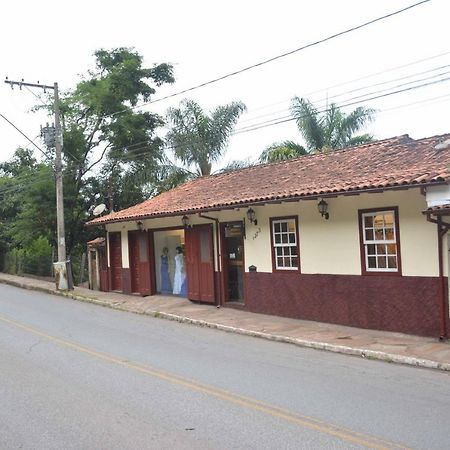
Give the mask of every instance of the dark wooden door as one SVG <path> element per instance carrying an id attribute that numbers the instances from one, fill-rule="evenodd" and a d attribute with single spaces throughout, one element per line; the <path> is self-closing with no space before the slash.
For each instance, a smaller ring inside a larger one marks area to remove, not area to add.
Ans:
<path id="1" fill-rule="evenodd" d="M 111 290 L 116 291 L 122 291 L 122 268 L 121 245 L 121 232 L 115 232 L 113 233 L 109 233 L 109 243 L 110 261 L 111 283 Z"/>
<path id="2" fill-rule="evenodd" d="M 222 224 L 221 230 L 222 240 L 222 251 L 223 272 L 224 298 L 224 302 L 244 302 L 244 249 L 243 232 L 244 226 L 242 222 L 232 222 Z"/>
<path id="3" fill-rule="evenodd" d="M 130 273 L 131 289 L 132 293 L 139 293 L 140 291 L 141 280 L 140 279 L 139 261 L 140 257 L 139 250 L 139 232 L 133 231 L 128 232 L 129 254 Z"/>
<path id="4" fill-rule="evenodd" d="M 187 228 L 185 231 L 185 259 L 187 283 L 188 298 L 192 300 L 200 300 L 200 280 L 199 275 L 198 252 L 199 243 L 198 242 L 198 235 L 194 230 L 194 228 Z"/>
<path id="5" fill-rule="evenodd" d="M 152 292 L 150 254 L 151 256 L 149 242 L 148 233 L 144 231 L 129 231 L 129 250 L 130 266 L 131 288 L 133 293 L 139 293 L 142 295 L 150 295 Z"/>
<path id="6" fill-rule="evenodd" d="M 98 252 L 100 277 L 100 286 L 99 286 L 101 291 L 109 291 L 108 274 L 107 259 L 106 254 L 106 250 L 104 246 L 99 248 Z"/>
<path id="7" fill-rule="evenodd" d="M 188 291 L 188 299 L 211 303 L 215 302 L 214 275 L 213 235 L 212 230 L 212 225 L 200 225 L 186 229 L 185 236 L 185 255 Z"/>

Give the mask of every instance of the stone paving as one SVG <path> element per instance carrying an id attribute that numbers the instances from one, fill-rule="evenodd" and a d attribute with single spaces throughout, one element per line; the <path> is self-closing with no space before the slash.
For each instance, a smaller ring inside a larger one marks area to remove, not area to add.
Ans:
<path id="1" fill-rule="evenodd" d="M 82 287 L 77 287 L 65 295 L 76 300 L 86 301 L 117 309 L 215 328 L 226 331 L 294 344 L 301 346 L 393 362 L 450 371 L 450 342 L 441 342 L 435 339 L 397 333 L 362 329 L 330 324 L 257 314 L 232 308 L 218 308 L 214 306 L 198 304 L 179 297 L 159 295 L 144 297 L 117 293 L 92 291 Z M 24 288 L 60 295 L 53 282 L 0 273 L 0 282 Z"/>

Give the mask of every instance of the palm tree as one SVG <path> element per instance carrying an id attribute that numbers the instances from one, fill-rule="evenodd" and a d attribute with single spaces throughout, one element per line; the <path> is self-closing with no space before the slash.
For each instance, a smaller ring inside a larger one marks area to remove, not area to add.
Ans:
<path id="1" fill-rule="evenodd" d="M 291 107 L 291 112 L 297 124 L 299 130 L 306 143 L 306 153 L 319 152 L 329 149 L 333 150 L 369 142 L 373 141 L 373 136 L 369 134 L 354 135 L 374 119 L 375 110 L 363 107 L 358 107 L 349 114 L 344 113 L 337 105 L 333 103 L 321 114 L 318 110 L 309 100 L 297 97 L 293 97 Z M 271 161 L 287 159 L 289 152 L 284 143 L 280 144 L 273 144 L 262 152 L 260 160 Z M 300 154 L 293 153 L 292 157 L 300 156 Z M 301 147 L 298 143 L 297 146 Z"/>
<path id="2" fill-rule="evenodd" d="M 368 134 L 353 136 L 360 130 L 373 120 L 374 116 L 375 110 L 363 107 L 358 107 L 349 114 L 344 113 L 336 104 L 332 103 L 321 116 L 318 110 L 307 100 L 302 98 L 294 97 L 292 100 L 291 111 L 301 133 L 306 142 L 308 151 L 320 151 L 325 148 L 338 149 L 348 146 L 369 142 L 373 140 L 373 136 Z"/>
<path id="3" fill-rule="evenodd" d="M 288 140 L 281 142 L 277 142 L 271 145 L 264 150 L 261 154 L 259 160 L 262 163 L 268 163 L 272 162 L 285 160 L 294 158 L 300 156 L 305 155 L 308 153 L 303 146 L 293 141 Z"/>
<path id="4" fill-rule="evenodd" d="M 215 108 L 208 116 L 194 100 L 182 100 L 180 108 L 170 108 L 166 114 L 171 127 L 167 137 L 168 142 L 174 149 L 175 157 L 188 167 L 193 167 L 199 176 L 210 175 L 212 164 L 220 159 L 226 148 L 237 121 L 242 113 L 246 110 L 246 106 L 241 102 L 235 102 Z"/>

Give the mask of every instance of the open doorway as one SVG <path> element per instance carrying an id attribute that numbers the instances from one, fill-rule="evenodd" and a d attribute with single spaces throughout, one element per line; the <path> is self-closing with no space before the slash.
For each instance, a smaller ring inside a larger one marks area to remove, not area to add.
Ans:
<path id="1" fill-rule="evenodd" d="M 172 294 L 187 298 L 187 284 L 185 262 L 184 258 L 185 236 L 183 227 L 175 229 L 167 229 L 154 232 L 155 269 L 156 277 L 156 288 L 157 292 L 163 295 Z"/>
<path id="2" fill-rule="evenodd" d="M 242 221 L 222 224 L 223 259 L 223 265 L 225 292 L 224 302 L 229 302 L 244 303 L 244 242 L 244 226 Z"/>

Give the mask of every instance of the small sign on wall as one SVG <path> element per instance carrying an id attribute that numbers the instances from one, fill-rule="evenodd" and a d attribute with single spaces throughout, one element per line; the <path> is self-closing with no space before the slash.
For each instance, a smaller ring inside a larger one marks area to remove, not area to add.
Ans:
<path id="1" fill-rule="evenodd" d="M 243 228 L 241 224 L 230 224 L 225 227 L 225 237 L 242 237 L 243 235 Z"/>

